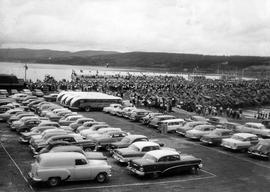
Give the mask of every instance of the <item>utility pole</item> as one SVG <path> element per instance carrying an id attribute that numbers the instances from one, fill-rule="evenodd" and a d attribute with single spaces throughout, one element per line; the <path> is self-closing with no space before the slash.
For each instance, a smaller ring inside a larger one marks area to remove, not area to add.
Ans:
<path id="1" fill-rule="evenodd" d="M 25 72 L 24 76 L 25 74 L 24 79 L 26 82 L 26 77 L 28 68 L 27 64 L 24 65 Z"/>

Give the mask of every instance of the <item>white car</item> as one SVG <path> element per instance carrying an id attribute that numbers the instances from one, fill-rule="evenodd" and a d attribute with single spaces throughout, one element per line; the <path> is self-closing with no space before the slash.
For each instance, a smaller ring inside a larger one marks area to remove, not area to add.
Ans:
<path id="1" fill-rule="evenodd" d="M 210 133 L 212 131 L 216 128 L 215 126 L 211 125 L 198 125 L 200 126 L 196 126 L 194 129 L 187 131 L 185 136 L 188 138 L 193 139 L 198 139 L 198 140 L 203 136 Z"/>
<path id="2" fill-rule="evenodd" d="M 247 133 L 237 133 L 231 136 L 233 137 L 230 138 L 222 139 L 221 146 L 222 146 L 229 149 L 236 150 L 246 151 L 249 147 L 258 143 L 259 141 L 259 137 L 253 134 Z"/>
<path id="3" fill-rule="evenodd" d="M 121 128 L 105 127 L 107 128 L 102 128 L 98 130 L 95 131 L 91 130 L 87 129 L 89 130 L 84 130 L 79 133 L 81 134 L 83 138 L 89 138 L 93 136 L 94 135 L 102 135 L 109 132 L 121 131 Z"/>
<path id="4" fill-rule="evenodd" d="M 114 104 L 110 104 L 108 107 L 104 107 L 103 110 L 103 112 L 107 113 L 111 113 L 109 112 L 115 108 L 120 107 L 122 107 L 122 105 L 117 103 L 112 103 Z"/>
<path id="5" fill-rule="evenodd" d="M 96 180 L 101 183 L 106 182 L 111 175 L 111 166 L 107 164 L 107 162 L 103 160 L 88 160 L 83 154 L 76 152 L 58 152 L 56 153 L 45 153 L 40 155 L 36 157 L 36 161 L 31 165 L 31 170 L 29 173 L 30 178 L 35 182 L 47 182 L 51 186 L 55 186 L 59 185 L 63 181 L 89 180 Z"/>
<path id="6" fill-rule="evenodd" d="M 262 123 L 258 123 L 248 122 L 249 123 L 245 123 L 243 126 L 239 126 L 238 129 L 239 132 L 250 133 L 258 135 L 262 137 L 269 138 L 270 138 L 270 129 L 267 129 Z"/>

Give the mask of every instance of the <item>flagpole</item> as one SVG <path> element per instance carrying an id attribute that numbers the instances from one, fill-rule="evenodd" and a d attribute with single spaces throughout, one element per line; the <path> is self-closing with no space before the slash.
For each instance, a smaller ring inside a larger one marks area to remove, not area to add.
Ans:
<path id="1" fill-rule="evenodd" d="M 26 82 L 26 76 L 28 68 L 27 64 L 24 65 L 25 70 L 25 74 L 24 79 Z"/>

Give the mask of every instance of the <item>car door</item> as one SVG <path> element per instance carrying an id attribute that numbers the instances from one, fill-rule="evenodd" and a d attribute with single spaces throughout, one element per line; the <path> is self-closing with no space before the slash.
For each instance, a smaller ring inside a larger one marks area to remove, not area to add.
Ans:
<path id="1" fill-rule="evenodd" d="M 91 172 L 90 167 L 86 159 L 75 159 L 75 165 L 73 169 L 74 176 L 73 178 L 71 177 L 72 180 L 85 180 L 92 179 L 93 176 L 92 176 Z"/>

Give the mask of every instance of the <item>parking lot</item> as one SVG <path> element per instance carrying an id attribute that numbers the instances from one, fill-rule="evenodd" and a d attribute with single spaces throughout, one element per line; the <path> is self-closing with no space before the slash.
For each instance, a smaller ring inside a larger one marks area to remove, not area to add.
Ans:
<path id="1" fill-rule="evenodd" d="M 28 179 L 27 174 L 30 168 L 30 164 L 33 160 L 33 156 L 28 146 L 24 145 L 18 143 L 18 136 L 16 132 L 11 132 L 4 122 L 0 124 L 0 136 L 1 140 L 0 153 L 0 191 L 13 191 L 11 192 L 21 191 L 100 191 L 179 191 L 183 190 L 190 191 L 268 191 L 270 186 L 270 161 L 251 158 L 245 153 L 238 153 L 225 150 L 220 147 L 212 147 L 203 145 L 199 142 L 192 141 L 174 134 L 169 134 L 163 135 L 150 128 L 145 127 L 139 123 L 135 123 L 125 119 L 98 112 L 83 112 L 84 117 L 91 117 L 98 121 L 104 121 L 114 127 L 119 127 L 128 132 L 135 134 L 142 134 L 152 138 L 158 139 L 167 146 L 175 148 L 183 153 L 191 154 L 202 159 L 204 167 L 197 175 L 186 173 L 171 176 L 161 177 L 157 179 L 147 178 L 140 178 L 133 175 L 126 170 L 125 166 L 117 164 L 111 157 L 107 158 L 112 167 L 112 176 L 108 183 L 103 184 L 99 184 L 94 181 L 74 182 L 66 183 L 55 188 L 50 188 L 45 185 L 31 185 Z"/>

